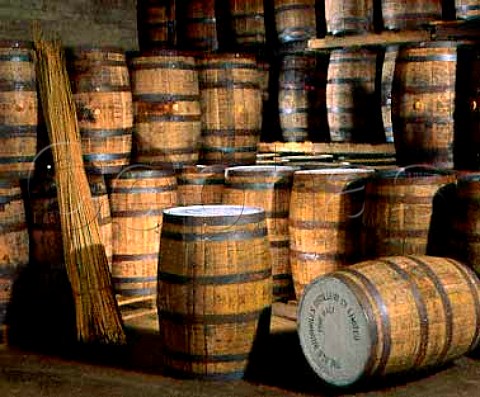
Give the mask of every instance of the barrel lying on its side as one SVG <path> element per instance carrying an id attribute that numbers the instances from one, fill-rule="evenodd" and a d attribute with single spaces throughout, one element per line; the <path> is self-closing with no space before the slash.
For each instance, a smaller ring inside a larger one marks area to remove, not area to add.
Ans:
<path id="1" fill-rule="evenodd" d="M 318 375 L 328 383 L 339 386 L 349 385 L 364 378 L 420 369 L 440 365 L 456 358 L 474 349 L 479 343 L 480 305 L 479 280 L 471 270 L 453 259 L 424 256 L 394 256 L 363 262 L 348 268 L 317 279 L 308 286 L 300 303 L 298 322 L 298 330 L 303 351 L 309 363 Z"/>

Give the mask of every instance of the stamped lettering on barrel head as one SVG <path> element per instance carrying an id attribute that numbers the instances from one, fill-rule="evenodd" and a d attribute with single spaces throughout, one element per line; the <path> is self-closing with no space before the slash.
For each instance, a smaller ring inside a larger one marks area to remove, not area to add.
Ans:
<path id="1" fill-rule="evenodd" d="M 309 286 L 301 300 L 298 319 L 298 330 L 302 349 L 307 360 L 316 373 L 325 381 L 338 386 L 351 384 L 361 377 L 371 353 L 371 336 L 369 332 L 368 321 L 356 296 L 343 282 L 335 278 L 326 276 L 318 279 Z"/>

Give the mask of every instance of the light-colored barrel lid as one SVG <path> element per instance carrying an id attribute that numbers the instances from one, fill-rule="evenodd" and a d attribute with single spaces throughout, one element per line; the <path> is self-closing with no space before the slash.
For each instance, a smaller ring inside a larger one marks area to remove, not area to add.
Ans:
<path id="1" fill-rule="evenodd" d="M 203 218 L 210 217 L 235 217 L 259 214 L 263 213 L 264 209 L 260 207 L 254 207 L 239 205 L 225 205 L 219 204 L 217 205 L 196 205 L 181 207 L 175 207 L 164 210 L 164 214 L 173 216 L 188 217 L 199 217 Z"/>
<path id="2" fill-rule="evenodd" d="M 316 279 L 306 288 L 299 304 L 297 323 L 300 342 L 305 358 L 318 376 L 327 383 L 337 386 L 348 386 L 358 381 L 364 375 L 373 354 L 372 324 L 367 315 L 358 296 L 347 284 L 340 279 L 332 276 L 325 276 Z"/>

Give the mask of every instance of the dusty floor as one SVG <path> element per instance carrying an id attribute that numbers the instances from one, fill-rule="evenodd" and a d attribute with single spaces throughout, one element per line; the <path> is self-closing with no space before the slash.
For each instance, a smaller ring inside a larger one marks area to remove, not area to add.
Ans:
<path id="1" fill-rule="evenodd" d="M 162 375 L 156 333 L 152 325 L 154 320 L 131 321 L 127 326 L 133 347 L 119 355 L 103 356 L 100 364 L 96 353 L 77 354 L 73 356 L 41 354 L 10 347 L 0 347 L 0 396 L 42 397 L 81 396 L 104 397 L 151 397 L 196 396 L 200 397 L 243 396 L 302 396 L 359 395 L 372 397 L 383 396 L 407 396 L 412 397 L 475 396 L 480 395 L 480 359 L 463 358 L 444 368 L 431 372 L 387 380 L 371 380 L 363 386 L 350 390 L 333 390 L 322 383 L 305 362 L 299 346 L 293 322 L 274 316 L 271 336 L 261 356 L 253 363 L 249 376 L 243 381 L 226 382 L 182 381 Z"/>

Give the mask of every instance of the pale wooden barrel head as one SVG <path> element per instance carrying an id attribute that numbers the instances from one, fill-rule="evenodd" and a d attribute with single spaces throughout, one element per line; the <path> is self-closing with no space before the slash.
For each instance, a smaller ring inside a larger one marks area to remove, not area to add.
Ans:
<path id="1" fill-rule="evenodd" d="M 373 347 L 373 336 L 369 328 L 370 323 L 358 295 L 341 280 L 334 277 L 326 276 L 315 279 L 306 289 L 299 304 L 298 317 L 298 332 L 303 353 L 311 367 L 321 379 L 330 384 L 337 386 L 347 386 L 359 380 L 365 372 L 371 356 Z"/>
<path id="2" fill-rule="evenodd" d="M 219 217 L 230 218 L 236 218 L 239 216 L 244 216 L 261 214 L 264 212 L 263 208 L 238 205 L 224 205 L 221 204 L 217 205 L 197 205 L 182 207 L 176 207 L 164 210 L 164 215 L 171 216 L 203 218 Z"/>

